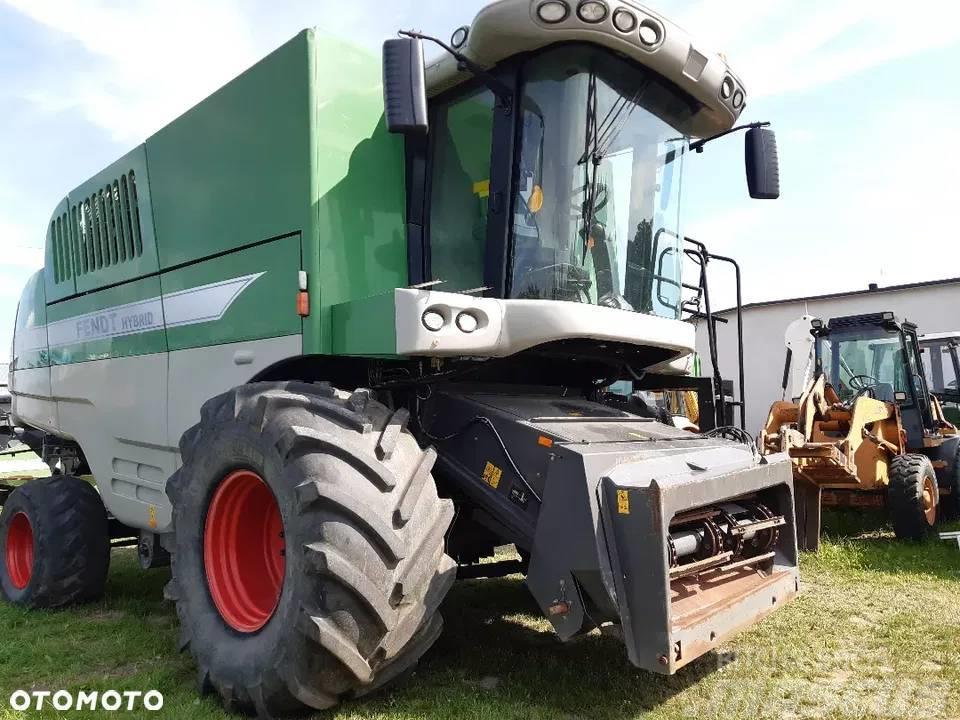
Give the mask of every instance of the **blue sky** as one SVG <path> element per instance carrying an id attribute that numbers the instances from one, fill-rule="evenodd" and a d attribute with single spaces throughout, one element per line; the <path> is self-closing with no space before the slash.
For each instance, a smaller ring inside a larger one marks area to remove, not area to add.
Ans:
<path id="1" fill-rule="evenodd" d="M 724 52 L 750 91 L 744 120 L 772 120 L 779 136 L 783 197 L 777 202 L 749 201 L 744 182 L 742 137 L 720 141 L 689 161 L 684 196 L 685 230 L 717 251 L 738 258 L 743 265 L 746 301 L 767 299 L 960 276 L 960 241 L 956 229 L 956 168 L 960 166 L 960 150 L 953 138 L 960 115 L 960 86 L 953 72 L 960 43 L 960 4 L 949 0 L 916 0 L 907 6 L 885 0 L 662 0 L 649 5 L 687 28 L 702 46 Z M 471 0 L 370 1 L 290 0 L 282 3 L 216 0 L 204 1 L 0 0 L 0 360 L 7 356 L 17 300 L 26 277 L 41 265 L 44 229 L 54 206 L 66 193 L 303 28 L 315 25 L 374 49 L 401 26 L 448 36 L 455 27 L 468 23 L 482 2 Z M 732 292 L 727 282 L 716 283 L 717 304 L 729 304 Z"/>

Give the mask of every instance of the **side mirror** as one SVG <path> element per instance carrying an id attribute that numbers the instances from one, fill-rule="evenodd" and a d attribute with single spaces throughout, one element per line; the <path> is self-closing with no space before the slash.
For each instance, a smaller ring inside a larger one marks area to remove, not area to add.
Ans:
<path id="1" fill-rule="evenodd" d="M 763 127 L 749 129 L 746 135 L 745 159 L 747 179 L 750 196 L 754 199 L 778 199 L 780 195 L 779 164 L 775 132 Z"/>
<path id="2" fill-rule="evenodd" d="M 426 84 L 422 42 L 418 39 L 408 38 L 386 40 L 383 47 L 383 79 L 386 123 L 388 132 L 402 134 L 426 134 L 428 130 Z"/>

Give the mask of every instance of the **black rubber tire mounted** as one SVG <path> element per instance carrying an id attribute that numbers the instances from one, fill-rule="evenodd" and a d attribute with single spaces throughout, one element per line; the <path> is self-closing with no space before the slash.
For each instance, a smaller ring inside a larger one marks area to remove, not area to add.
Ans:
<path id="1" fill-rule="evenodd" d="M 30 481 L 14 490 L 8 498 L 0 515 L 0 589 L 6 601 L 29 608 L 54 608 L 99 599 L 103 594 L 110 561 L 110 541 L 107 514 L 99 493 L 91 484 L 72 476 L 56 476 Z M 25 516 L 32 531 L 33 541 L 32 564 L 26 586 L 19 589 L 11 577 L 8 564 L 5 560 L 10 527 L 16 516 Z"/>
<path id="2" fill-rule="evenodd" d="M 180 442 L 184 466 L 170 479 L 167 491 L 173 505 L 172 579 L 165 594 L 175 602 L 181 626 L 180 650 L 189 650 L 197 663 L 200 693 L 217 691 L 228 710 L 274 716 L 332 707 L 342 698 L 361 696 L 410 671 L 441 633 L 442 621 L 437 609 L 456 577 L 456 564 L 444 553 L 444 536 L 453 518 L 453 503 L 439 498 L 430 472 L 437 456 L 432 449 L 423 451 L 406 428 L 407 411 L 392 412 L 362 390 L 347 395 L 325 384 L 257 383 L 234 389 L 203 404 L 200 423 L 186 432 Z M 285 552 L 282 587 L 273 614 L 257 632 L 238 632 L 225 621 L 211 597 L 204 564 L 204 525 L 210 500 L 222 479 L 240 468 L 256 472 L 272 491 L 282 518 Z"/>
<path id="3" fill-rule="evenodd" d="M 917 454 L 907 454 L 892 458 L 890 465 L 890 474 L 887 501 L 888 510 L 896 536 L 902 540 L 922 540 L 929 534 L 936 522 L 936 513 L 939 502 L 939 494 L 935 472 L 929 457 Z M 929 490 L 932 485 L 933 501 L 933 521 L 931 522 L 925 508 L 924 491 L 925 485 Z"/>

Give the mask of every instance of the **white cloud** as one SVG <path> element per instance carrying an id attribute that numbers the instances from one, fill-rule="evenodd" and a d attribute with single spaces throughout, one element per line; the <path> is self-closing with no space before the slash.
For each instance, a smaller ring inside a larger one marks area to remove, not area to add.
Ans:
<path id="1" fill-rule="evenodd" d="M 142 0 L 118 4 L 107 0 L 80 0 L 69 4 L 53 0 L 0 0 L 34 21 L 81 46 L 89 56 L 89 63 L 63 69 L 62 84 L 52 87 L 31 89 L 24 99 L 41 112 L 54 113 L 77 107 L 92 124 L 105 130 L 114 141 L 124 144 L 139 142 L 181 114 L 304 28 L 324 25 L 329 31 L 373 48 L 413 16 L 430 17 L 442 3 L 405 0 L 372 10 L 371 3 L 342 3 L 331 0 L 295 0 L 271 6 L 225 0 L 171 0 L 161 3 Z M 469 7 L 459 8 L 468 17 Z"/>
<path id="2" fill-rule="evenodd" d="M 681 21 L 698 37 L 706 38 L 729 57 L 732 66 L 744 80 L 752 99 L 813 90 L 889 62 L 960 42 L 960 4 L 943 0 L 914 0 L 908 7 L 892 0 L 806 0 L 802 3 L 781 0 L 720 2 L 716 0 L 702 0 L 682 13 Z"/>

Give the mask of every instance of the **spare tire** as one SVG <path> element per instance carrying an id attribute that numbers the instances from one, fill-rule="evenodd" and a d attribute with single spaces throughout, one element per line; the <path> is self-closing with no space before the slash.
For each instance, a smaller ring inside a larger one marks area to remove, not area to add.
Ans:
<path id="1" fill-rule="evenodd" d="M 451 501 L 439 499 L 431 474 L 436 452 L 422 450 L 406 428 L 407 411 L 391 411 L 362 390 L 347 394 L 325 384 L 260 383 L 239 387 L 204 404 L 200 423 L 185 433 L 180 444 L 184 465 L 170 480 L 167 491 L 173 505 L 172 579 L 166 595 L 175 601 L 181 625 L 181 649 L 189 649 L 198 665 L 201 691 L 216 690 L 228 709 L 278 715 L 332 707 L 343 697 L 362 695 L 409 671 L 436 640 L 443 624 L 437 608 L 456 577 L 455 563 L 444 553 L 444 537 L 454 515 Z"/>

